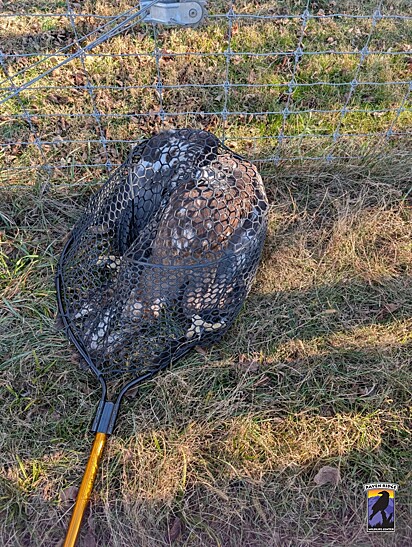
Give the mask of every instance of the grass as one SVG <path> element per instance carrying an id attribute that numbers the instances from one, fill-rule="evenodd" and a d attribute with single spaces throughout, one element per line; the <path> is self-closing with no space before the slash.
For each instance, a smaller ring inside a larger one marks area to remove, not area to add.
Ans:
<path id="1" fill-rule="evenodd" d="M 410 463 L 409 425 L 411 341 L 411 211 L 407 196 L 411 173 L 397 157 L 391 163 L 327 166 L 309 169 L 283 168 L 265 179 L 271 199 L 271 226 L 257 282 L 239 319 L 223 342 L 203 355 L 195 353 L 146 386 L 123 406 L 116 435 L 111 438 L 85 527 L 83 544 L 125 545 L 167 544 L 166 537 L 178 517 L 182 525 L 180 545 L 373 545 L 388 543 L 406 546 L 410 540 L 408 487 Z M 2 211 L 7 226 L 3 236 L 2 401 L 1 544 L 6 545 L 54 545 L 62 535 L 68 517 L 71 487 L 78 484 L 91 438 L 87 432 L 99 393 L 93 378 L 78 368 L 75 354 L 55 325 L 54 266 L 63 240 L 78 213 L 76 204 L 85 200 L 73 190 L 69 197 L 62 191 L 43 196 L 6 191 Z M 364 496 L 362 484 L 376 480 L 400 482 L 397 502 L 397 531 L 393 539 L 367 536 L 364 527 Z M 324 464 L 338 466 L 343 480 L 338 486 L 317 487 L 312 479 Z"/>
<path id="2" fill-rule="evenodd" d="M 73 178 L 90 177 L 86 164 L 120 163 L 130 147 L 121 141 L 138 139 L 164 127 L 193 125 L 210 129 L 220 136 L 225 134 L 229 144 L 239 152 L 258 158 L 275 157 L 323 157 L 326 152 L 346 155 L 344 137 L 335 144 L 332 136 L 337 128 L 341 134 L 356 134 L 351 139 L 358 147 L 382 146 L 382 136 L 390 126 L 395 135 L 385 142 L 385 146 L 408 148 L 412 115 L 408 86 L 412 29 L 410 19 L 382 19 L 378 21 L 369 42 L 370 52 L 357 74 L 360 56 L 371 29 L 371 19 L 333 18 L 321 17 L 334 12 L 335 7 L 318 3 L 311 8 L 317 18 L 308 21 L 302 45 L 305 52 L 294 74 L 294 54 L 302 26 L 299 18 L 271 20 L 238 19 L 232 26 L 231 43 L 232 54 L 228 67 L 223 53 L 227 47 L 228 34 L 226 19 L 212 19 L 200 29 L 160 29 L 156 37 L 151 27 L 142 25 L 96 48 L 84 61 L 78 59 L 54 72 L 0 107 L 0 137 L 3 142 L 2 157 L 14 170 L 0 175 L 2 181 L 18 183 L 22 175 L 34 185 L 39 174 L 33 167 L 44 165 L 63 166 L 52 178 L 53 183 L 61 179 L 67 169 Z M 41 56 L 73 42 L 75 35 L 69 19 L 62 16 L 37 18 L 17 17 L 0 21 L 4 29 L 0 39 L 0 50 L 7 54 L 20 53 L 29 57 L 6 57 L 7 70 L 12 74 L 24 69 L 26 73 L 14 77 L 14 84 L 19 85 L 55 64 L 56 59 L 48 60 L 38 67 L 31 67 Z M 240 13 L 302 14 L 305 3 L 278 2 L 275 8 L 268 3 L 247 1 L 236 4 Z M 116 3 L 87 1 L 82 6 L 83 12 L 110 15 L 131 7 L 125 2 Z M 27 11 L 64 12 L 62 3 L 30 1 L 27 5 Z M 81 17 L 76 20 L 78 35 L 87 34 L 103 22 L 99 18 Z M 371 12 L 373 3 L 363 3 L 362 12 L 354 2 L 339 3 L 339 11 L 357 15 Z M 399 0 L 382 8 L 383 15 L 410 14 L 409 7 Z M 160 52 L 159 69 L 164 88 L 161 95 L 153 87 L 158 79 L 155 52 L 156 44 Z M 229 2 L 216 2 L 210 8 L 212 13 L 225 13 Z M 237 86 L 230 89 L 227 98 L 222 87 L 201 87 L 222 84 L 226 79 Z M 225 105 L 229 111 L 251 114 L 229 116 L 225 122 L 220 114 Z M 287 138 L 280 149 L 276 138 L 282 128 Z M 169 114 L 162 125 L 159 115 L 160 107 Z M 293 76 L 298 86 L 289 92 L 287 85 Z M 350 84 L 355 77 L 360 83 L 350 95 Z M 101 116 L 100 127 L 92 114 L 94 107 Z M 294 112 L 283 119 L 282 112 L 286 106 Z M 1 89 L 2 96 L 8 93 L 9 81 Z M 350 111 L 342 117 L 341 110 L 346 103 Z M 30 121 L 20 118 L 26 111 L 31 113 Z M 183 55 L 200 51 L 207 56 Z M 33 135 L 45 143 L 40 149 Z M 89 83 L 96 88 L 90 94 L 86 87 Z M 256 57 L 236 53 L 266 54 Z M 104 149 L 100 141 L 103 136 L 107 141 Z M 401 104 L 404 111 L 398 114 L 396 110 Z M 97 177 L 104 172 L 94 170 Z M 178 87 L 189 84 L 197 87 Z"/>
<path id="3" fill-rule="evenodd" d="M 243 546 L 394 545 L 404 547 L 411 544 L 410 500 L 411 460 L 410 441 L 412 222 L 410 144 L 407 137 L 392 138 L 383 149 L 380 138 L 344 138 L 333 148 L 329 137 L 285 139 L 279 164 L 260 163 L 271 205 L 269 232 L 257 280 L 241 314 L 224 340 L 203 354 L 195 352 L 125 400 L 115 435 L 110 439 L 79 545 L 130 546 L 134 545 Z M 94 140 L 99 135 L 93 118 L 41 118 L 40 113 L 91 112 L 91 100 L 83 87 L 88 80 L 78 60 L 41 83 L 70 88 L 23 93 L 24 106 L 33 112 L 32 125 L 43 140 L 57 142 L 42 147 L 48 163 L 69 166 L 53 172 L 48 183 L 45 171 L 2 172 L 0 216 L 0 355 L 0 546 L 55 546 L 62 539 L 91 442 L 89 429 L 99 395 L 95 379 L 79 366 L 79 358 L 55 324 L 56 302 L 52 277 L 63 242 L 91 192 L 102 182 L 103 170 L 75 167 L 71 164 L 106 162 L 99 143 L 65 144 L 64 139 Z M 166 55 L 160 60 L 164 82 L 173 84 L 223 82 L 226 66 L 219 55 L 206 58 L 167 57 L 166 52 L 197 50 L 217 52 L 225 40 L 225 27 L 214 22 L 199 30 L 163 30 L 159 36 Z M 29 20 L 15 17 L 1 35 L 1 49 L 11 52 L 60 47 L 73 39 L 68 19 Z M 157 79 L 153 57 L 87 57 L 87 73 L 96 85 L 148 85 Z M 0 130 L 4 166 L 32 166 L 44 162 L 26 122 L 10 118 L 23 107 L 13 100 L 1 106 Z M 269 158 L 277 149 L 277 140 L 235 141 L 239 136 L 268 137 L 278 134 L 283 116 L 242 116 L 229 118 L 225 128 L 230 144 L 246 154 Z M 396 499 L 397 527 L 395 534 L 366 534 L 363 484 L 378 481 L 400 483 Z M 295 47 L 298 27 L 294 21 L 265 27 L 242 21 L 233 37 L 236 50 L 264 52 Z M 327 50 L 332 36 L 334 49 L 344 51 L 364 42 L 368 21 L 310 20 L 305 49 Z M 351 82 L 358 60 L 355 56 L 326 55 L 303 58 L 298 76 L 300 82 Z M 290 79 L 291 64 L 274 55 L 265 62 L 258 58 L 234 58 L 229 70 L 234 82 L 281 83 Z M 159 98 L 153 90 L 98 89 L 94 99 L 100 111 L 110 113 L 157 110 Z M 221 109 L 224 99 L 220 89 L 165 90 L 163 99 L 166 109 L 205 111 Z M 298 109 L 340 109 L 348 88 L 323 85 L 295 88 L 291 101 Z M 367 59 L 361 81 L 395 81 L 408 79 L 408 56 L 373 55 Z M 350 103 L 357 108 L 382 109 L 399 106 L 406 87 L 365 85 L 357 88 Z M 133 139 L 160 129 L 159 121 L 155 117 L 103 118 L 103 129 L 108 140 Z M 285 105 L 285 88 L 231 90 L 229 108 L 275 109 Z M 289 117 L 284 132 L 290 135 L 332 133 L 340 115 L 307 113 Z M 377 27 L 376 42 L 382 48 L 408 49 L 411 22 L 381 21 Z M 386 131 L 395 113 L 376 115 L 361 113 L 346 114 L 340 133 Z M 153 33 L 143 27 L 101 48 L 112 53 L 154 51 Z M 167 126 L 191 124 L 221 133 L 224 125 L 218 115 L 169 118 Z M 325 162 L 285 160 L 292 155 L 322 156 L 328 151 L 347 157 L 367 152 L 366 158 Z M 340 484 L 317 486 L 313 478 L 325 464 L 340 469 Z M 84 11 L 109 14 L 126 7 L 126 3 L 85 2 Z M 64 2 L 25 2 L 28 11 L 62 11 Z M 130 147 L 122 143 L 108 143 L 109 158 L 120 162 Z M 278 13 L 301 13 L 303 3 L 277 2 Z M 266 10 L 273 3 L 239 2 L 239 11 Z M 410 131 L 410 111 L 397 118 L 395 130 Z M 407 13 L 408 5 L 394 2 L 385 11 Z M 364 12 L 348 0 L 338 7 L 343 11 Z M 13 70 L 32 64 L 32 59 L 8 62 Z M 329 10 L 328 2 L 318 2 L 317 9 Z M 97 22 L 85 19 L 82 32 Z"/>

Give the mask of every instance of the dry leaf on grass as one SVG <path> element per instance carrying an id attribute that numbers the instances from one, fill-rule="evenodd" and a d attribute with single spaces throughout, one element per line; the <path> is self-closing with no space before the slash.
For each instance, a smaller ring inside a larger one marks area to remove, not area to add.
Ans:
<path id="1" fill-rule="evenodd" d="M 64 324 L 60 314 L 58 312 L 55 316 L 55 329 L 58 331 L 60 331 L 64 329 Z"/>
<path id="2" fill-rule="evenodd" d="M 60 502 L 64 504 L 70 504 L 76 500 L 76 498 L 78 491 L 78 487 L 73 485 L 66 488 L 61 492 L 60 497 Z"/>
<path id="3" fill-rule="evenodd" d="M 376 316 L 376 320 L 385 320 L 395 312 L 399 310 L 402 306 L 400 303 L 388 303 L 390 304 L 385 304 L 382 309 L 381 308 Z"/>
<path id="4" fill-rule="evenodd" d="M 251 68 L 248 78 L 248 83 L 250 83 L 252 84 L 256 82 L 256 72 L 252 69 Z"/>
<path id="5" fill-rule="evenodd" d="M 88 531 L 86 535 L 83 540 L 83 544 L 82 542 L 83 547 L 97 547 L 97 543 L 96 539 L 94 535 L 91 531 Z"/>
<path id="6" fill-rule="evenodd" d="M 338 468 L 333 467 L 329 466 L 323 466 L 318 472 L 314 478 L 314 482 L 319 486 L 321 486 L 329 483 L 335 485 L 337 485 L 341 480 L 340 472 Z"/>
<path id="7" fill-rule="evenodd" d="M 197 352 L 205 357 L 207 357 L 208 353 L 208 351 L 202 347 L 200 346 L 195 346 L 195 348 L 194 348 Z"/>
<path id="8" fill-rule="evenodd" d="M 179 517 L 175 517 L 171 524 L 172 525 L 168 528 L 166 540 L 167 540 L 169 544 L 171 544 L 175 542 L 180 536 L 182 532 L 182 525 L 181 521 Z"/>
<path id="9" fill-rule="evenodd" d="M 250 358 L 246 355 L 242 354 L 239 357 L 239 365 L 240 369 L 246 372 L 253 373 L 258 371 L 260 367 L 260 363 L 258 359 L 254 358 Z"/>
<path id="10" fill-rule="evenodd" d="M 141 387 L 139 383 L 138 385 L 137 385 L 133 387 L 128 390 L 127 391 L 125 395 L 128 398 L 132 398 L 137 397 L 137 396 L 139 393 Z"/>

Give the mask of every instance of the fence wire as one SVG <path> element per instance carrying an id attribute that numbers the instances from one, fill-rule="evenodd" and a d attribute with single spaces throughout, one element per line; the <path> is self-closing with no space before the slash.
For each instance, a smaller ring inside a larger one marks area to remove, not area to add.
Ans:
<path id="1" fill-rule="evenodd" d="M 6 1 L 0 18 L 0 183 L 4 186 L 39 184 L 44 189 L 50 185 L 73 186 L 84 180 L 95 180 L 120 164 L 132 145 L 161 129 L 188 126 L 210 130 L 236 151 L 268 168 L 281 162 L 357 160 L 368 154 L 383 158 L 388 154 L 406 155 L 411 152 L 412 120 L 412 7 L 405 1 L 318 2 L 312 0 L 275 2 L 239 1 L 208 2 L 208 16 L 198 29 L 170 28 L 142 21 L 143 12 L 138 4 L 129 6 L 120 2 L 116 12 L 110 2 L 100 2 L 94 12 L 94 2 L 74 3 L 48 2 L 46 11 L 42 2 L 34 0 L 22 10 Z"/>

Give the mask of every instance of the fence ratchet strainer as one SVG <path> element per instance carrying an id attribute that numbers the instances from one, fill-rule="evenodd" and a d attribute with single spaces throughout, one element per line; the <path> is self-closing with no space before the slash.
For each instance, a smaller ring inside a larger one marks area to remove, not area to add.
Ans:
<path id="1" fill-rule="evenodd" d="M 183 129 L 160 133 L 135 147 L 126 161 L 91 199 L 85 211 L 75 226 L 61 254 L 56 279 L 58 306 L 67 334 L 101 384 L 102 394 L 92 429 L 96 436 L 77 499 L 64 546 L 73 546 L 78 536 L 83 515 L 88 503 L 107 436 L 112 433 L 121 401 L 127 390 L 151 378 L 196 345 L 204 346 L 221 338 L 233 322 L 247 295 L 256 272 L 267 228 L 267 200 L 262 180 L 254 165 L 232 152 L 213 135 L 205 131 Z M 116 399 L 108 400 L 108 385 L 120 378 L 125 382 Z"/>

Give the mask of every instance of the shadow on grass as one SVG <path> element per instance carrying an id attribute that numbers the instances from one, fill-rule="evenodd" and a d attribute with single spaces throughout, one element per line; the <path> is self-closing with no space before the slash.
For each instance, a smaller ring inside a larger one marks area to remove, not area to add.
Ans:
<path id="1" fill-rule="evenodd" d="M 357 299 L 337 298 L 341 315 L 339 320 L 320 314 L 325 293 L 363 294 L 360 302 L 376 302 L 374 288 L 357 283 L 266 296 L 253 295 L 237 324 L 223 341 L 204 356 L 194 353 L 139 391 L 137 401 L 125 400 L 116 435 L 111 439 L 80 544 L 87 547 L 91 541 L 107 545 L 167 545 L 166 536 L 178 518 L 182 529 L 176 545 L 278 546 L 283 545 L 351 545 L 362 540 L 364 545 L 408 545 L 407 498 L 402 488 L 408 472 L 408 438 L 406 416 L 403 410 L 410 400 L 409 385 L 411 342 L 407 341 L 410 325 L 409 277 L 382 282 L 376 290 L 405 300 L 405 306 L 391 312 L 382 306 L 372 315 L 353 315 Z M 9 456 L 1 474 L 3 500 L 9 500 L 4 521 L 21 545 L 56 545 L 68 520 L 70 503 L 58 502 L 62 492 L 79 481 L 92 437 L 86 432 L 98 399 L 93 380 L 83 382 L 72 364 L 63 374 L 60 367 L 69 356 L 57 355 L 61 364 L 50 369 L 46 376 L 37 363 L 28 368 L 29 386 L 39 385 L 29 411 L 27 395 L 19 402 L 10 394 L 3 400 L 6 407 L 11 401 L 16 428 L 9 433 L 21 461 Z M 402 484 L 397 503 L 397 538 L 371 539 L 366 533 L 364 483 L 383 480 Z M 289 310 L 299 301 L 312 324 L 301 327 L 299 310 L 288 329 L 283 332 L 277 316 L 272 314 L 264 332 L 279 333 L 279 340 L 264 351 L 266 341 L 256 337 L 245 348 L 238 341 L 255 307 L 275 309 L 280 301 Z M 313 480 L 317 470 L 324 464 L 339 466 L 343 481 L 337 486 L 316 487 Z M 346 323 L 344 310 L 352 310 L 352 321 Z M 36 524 L 30 532 L 25 524 L 32 519 Z M 12 385 L 19 392 L 19 372 Z M 303 346 L 286 346 L 301 339 Z M 375 332 L 365 335 L 364 330 L 372 327 Z"/>
<path id="2" fill-rule="evenodd" d="M 393 275 L 362 279 L 354 271 L 343 281 L 336 271 L 307 283 L 304 289 L 262 291 L 265 281 L 262 276 L 239 318 L 224 340 L 203 355 L 195 352 L 144 387 L 123 405 L 115 437 L 110 440 L 80 545 L 141 546 L 167 545 L 166 534 L 178 517 L 183 527 L 175 545 L 261 547 L 283 545 L 410 545 L 406 488 L 410 454 L 406 409 L 410 399 L 412 286 L 407 257 L 403 262 L 394 254 Z M 1 421 L 0 526 L 4 546 L 56 545 L 69 518 L 69 504 L 61 501 L 62 492 L 80 481 L 91 440 L 88 430 L 99 397 L 96 381 L 71 362 L 72 349 L 53 327 L 55 301 L 51 267 L 86 195 L 74 196 L 69 190 L 43 196 L 21 192 L 2 204 L 9 223 L 5 231 L 9 247 L 3 247 L 12 277 L 4 279 L 9 307 L 2 310 L 2 356 L 6 365 L 1 371 Z M 328 230 L 339 217 L 338 201 L 360 215 L 377 206 L 381 212 L 392 206 L 394 216 L 403 214 L 396 206 L 406 194 L 406 174 L 391 182 L 392 173 L 365 182 L 361 173 L 354 183 L 331 172 L 309 177 L 298 170 L 267 182 L 276 215 L 285 217 L 280 231 L 271 230 L 261 271 L 267 267 L 284 235 L 284 248 L 305 229 L 312 230 L 323 222 Z M 371 538 L 366 533 L 366 502 L 362 484 L 379 480 L 399 482 L 397 535 Z M 316 487 L 312 480 L 320 467 L 326 464 L 339 467 L 343 481 L 337 486 Z M 288 217 L 304 219 L 296 233 Z M 36 255 L 37 259 L 21 261 L 22 257 Z"/>
<path id="3" fill-rule="evenodd" d="M 357 279 L 327 284 L 322 284 L 302 290 L 279 291 L 269 294 L 252 293 L 239 320 L 247 327 L 250 321 L 262 317 L 263 326 L 267 332 L 266 340 L 281 340 L 295 336 L 306 339 L 328 335 L 332 333 L 373 324 L 381 327 L 394 320 L 404 320 L 412 316 L 412 275 L 399 275 L 370 281 Z M 254 336 L 255 341 L 260 340 Z"/>

